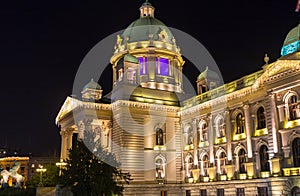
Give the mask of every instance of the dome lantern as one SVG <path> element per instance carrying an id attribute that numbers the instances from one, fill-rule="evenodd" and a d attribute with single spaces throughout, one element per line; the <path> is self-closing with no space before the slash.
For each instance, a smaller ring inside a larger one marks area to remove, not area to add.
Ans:
<path id="1" fill-rule="evenodd" d="M 143 3 L 143 4 L 140 8 L 140 15 L 141 19 L 143 17 L 154 17 L 154 12 L 155 8 L 151 5 L 152 4 L 148 2 L 148 0 L 145 1 L 147 2 Z"/>

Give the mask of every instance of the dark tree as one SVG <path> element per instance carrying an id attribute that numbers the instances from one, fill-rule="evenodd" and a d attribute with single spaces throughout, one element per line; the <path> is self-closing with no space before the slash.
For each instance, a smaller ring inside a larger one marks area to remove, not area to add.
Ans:
<path id="1" fill-rule="evenodd" d="M 118 168 L 119 164 L 116 159 L 114 155 L 104 150 L 100 145 L 99 141 L 94 141 L 95 137 L 94 132 L 90 131 L 85 131 L 84 138 L 83 140 L 77 140 L 74 144 L 73 148 L 69 152 L 69 158 L 67 161 L 67 165 L 63 171 L 60 179 L 62 186 L 70 186 L 72 193 L 76 196 L 78 195 L 83 196 L 104 196 L 102 195 L 109 196 L 115 194 L 121 194 L 123 190 L 123 184 L 126 183 L 128 184 L 130 180 L 130 173 L 124 173 Z"/>

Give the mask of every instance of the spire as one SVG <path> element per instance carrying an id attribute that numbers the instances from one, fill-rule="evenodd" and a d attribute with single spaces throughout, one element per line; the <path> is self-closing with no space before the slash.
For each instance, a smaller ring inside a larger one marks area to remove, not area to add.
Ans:
<path id="1" fill-rule="evenodd" d="M 148 0 L 146 0 L 142 5 L 140 8 L 140 15 L 141 19 L 143 17 L 154 17 L 154 11 L 155 9 Z"/>

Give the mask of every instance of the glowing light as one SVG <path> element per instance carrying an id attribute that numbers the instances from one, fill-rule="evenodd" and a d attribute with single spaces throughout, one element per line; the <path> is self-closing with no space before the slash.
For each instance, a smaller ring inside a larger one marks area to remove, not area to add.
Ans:
<path id="1" fill-rule="evenodd" d="M 261 136 L 269 134 L 268 133 L 268 132 L 267 128 L 262 129 L 256 130 L 255 131 L 254 136 Z"/>
<path id="2" fill-rule="evenodd" d="M 299 48 L 299 44 L 300 42 L 299 40 L 294 42 L 293 42 L 287 45 L 282 47 L 281 51 L 281 55 L 284 56 L 289 54 L 292 53 L 296 52 Z"/>
<path id="3" fill-rule="evenodd" d="M 241 133 L 243 134 L 235 134 L 233 137 L 233 139 L 234 141 L 244 139 L 246 138 L 246 133 Z"/>
<path id="4" fill-rule="evenodd" d="M 296 119 L 298 120 L 288 121 L 284 124 L 284 128 L 287 128 L 285 129 L 289 128 L 293 128 L 297 126 L 300 126 L 300 119 Z"/>

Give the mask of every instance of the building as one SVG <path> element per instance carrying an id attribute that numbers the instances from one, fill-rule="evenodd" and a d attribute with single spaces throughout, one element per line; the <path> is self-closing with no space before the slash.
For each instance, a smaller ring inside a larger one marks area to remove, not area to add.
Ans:
<path id="1" fill-rule="evenodd" d="M 19 168 L 17 172 L 19 174 L 23 176 L 24 178 L 24 182 L 28 181 L 28 171 L 29 167 L 28 166 L 29 161 L 29 157 L 3 157 L 5 158 L 0 158 L 0 167 L 2 170 L 0 171 L 5 170 L 10 171 L 10 169 L 11 169 L 15 166 L 16 162 L 19 164 Z M 15 185 L 16 181 L 16 179 L 9 177 L 7 182 L 9 186 L 11 186 Z"/>
<path id="2" fill-rule="evenodd" d="M 300 101 L 300 54 L 299 50 L 300 36 L 300 25 L 289 31 L 282 48 L 282 56 L 276 61 L 269 64 L 267 55 L 264 59 L 266 63 L 261 70 L 226 84 L 222 84 L 217 73 L 207 68 L 196 80 L 198 96 L 185 98 L 182 82 L 182 71 L 184 61 L 171 31 L 160 21 L 154 17 L 154 7 L 147 1 L 140 7 L 140 17 L 129 26 L 117 39 L 114 53 L 111 58 L 113 73 L 113 92 L 105 96 L 111 99 L 111 104 L 101 103 L 102 87 L 93 80 L 83 88 L 81 100 L 68 96 L 56 119 L 56 123 L 61 127 L 61 159 L 66 159 L 75 133 L 82 139 L 84 130 L 97 132 L 101 140 L 101 145 L 116 155 L 121 164 L 122 169 L 131 173 L 134 181 L 125 188 L 124 195 L 261 195 L 293 195 L 300 194 Z"/>

